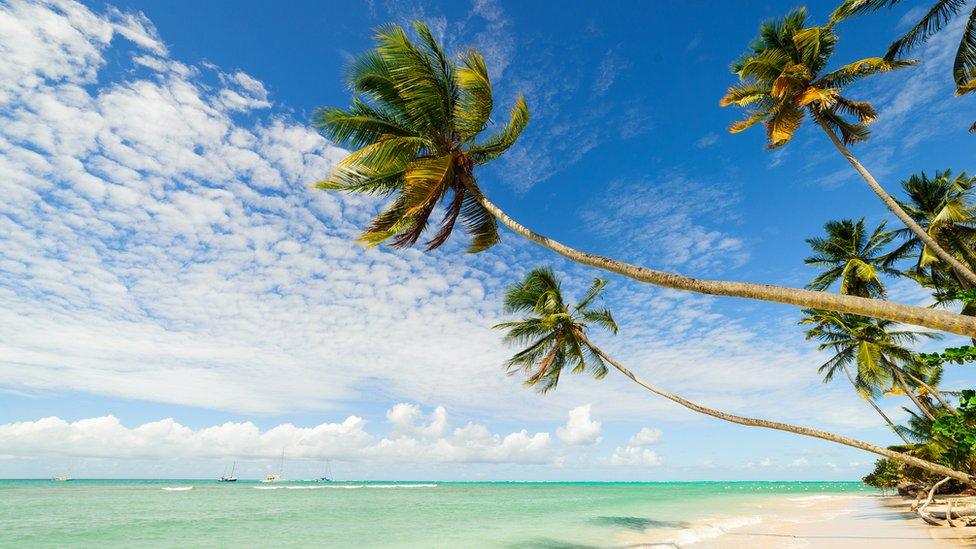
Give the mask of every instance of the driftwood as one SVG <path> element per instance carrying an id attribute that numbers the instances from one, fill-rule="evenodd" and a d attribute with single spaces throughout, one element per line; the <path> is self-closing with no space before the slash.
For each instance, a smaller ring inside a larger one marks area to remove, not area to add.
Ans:
<path id="1" fill-rule="evenodd" d="M 936 492 L 939 487 L 950 480 L 950 476 L 945 478 L 934 484 L 931 488 L 925 501 L 916 511 L 922 520 L 929 524 L 937 526 L 946 526 L 947 523 L 937 519 L 925 511 L 926 509 L 932 502 Z M 948 511 L 945 515 L 949 515 Z M 949 521 L 948 517 L 945 521 Z"/>
<path id="2" fill-rule="evenodd" d="M 917 494 L 915 499 L 909 508 L 913 512 L 917 512 L 920 502 L 925 495 L 925 491 L 921 489 Z"/>
<path id="3" fill-rule="evenodd" d="M 932 502 L 934 498 L 936 492 L 939 487 L 950 480 L 951 480 L 950 476 L 941 480 L 933 485 L 929 491 L 926 499 L 919 508 L 918 510 L 923 512 Z"/>
<path id="4" fill-rule="evenodd" d="M 952 510 L 952 516 L 955 518 L 976 517 L 976 507 L 967 507 L 960 509 L 953 507 Z M 947 511 L 931 511 L 929 514 L 933 517 L 941 519 L 947 519 Z"/>

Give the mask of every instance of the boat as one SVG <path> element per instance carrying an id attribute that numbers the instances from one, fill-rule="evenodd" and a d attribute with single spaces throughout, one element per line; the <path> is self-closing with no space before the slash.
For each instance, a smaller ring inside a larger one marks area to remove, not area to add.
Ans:
<path id="1" fill-rule="evenodd" d="M 331 462 L 327 461 L 326 465 L 327 471 L 325 475 L 317 479 L 317 482 L 334 482 L 334 479 L 331 468 Z"/>
<path id="2" fill-rule="evenodd" d="M 231 471 L 229 475 L 226 474 L 221 476 L 217 481 L 224 482 L 236 482 L 238 479 L 234 475 L 236 468 L 236 460 L 232 466 Z"/>
<path id="3" fill-rule="evenodd" d="M 285 481 L 285 478 L 283 476 L 284 454 L 284 448 L 282 450 L 278 474 L 270 473 L 260 482 L 266 483 L 281 482 Z"/>
<path id="4" fill-rule="evenodd" d="M 69 481 L 73 480 L 72 478 L 66 475 L 61 475 L 53 478 L 52 480 L 57 481 Z"/>

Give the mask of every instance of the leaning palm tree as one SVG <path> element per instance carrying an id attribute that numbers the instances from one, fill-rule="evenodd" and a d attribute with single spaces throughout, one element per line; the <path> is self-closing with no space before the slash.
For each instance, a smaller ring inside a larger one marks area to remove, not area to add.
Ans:
<path id="1" fill-rule="evenodd" d="M 867 140 L 869 133 L 867 127 L 877 116 L 875 109 L 867 102 L 856 101 L 842 95 L 844 88 L 866 77 L 910 66 L 914 62 L 874 57 L 862 59 L 828 72 L 827 67 L 838 40 L 831 23 L 824 26 L 806 26 L 806 9 L 791 11 L 782 21 L 768 21 L 761 25 L 758 37 L 747 53 L 732 65 L 732 70 L 740 79 L 740 84 L 731 87 L 719 103 L 723 106 L 734 105 L 750 109 L 747 118 L 732 125 L 729 130 L 735 134 L 761 122 L 766 126 L 769 148 L 778 148 L 788 143 L 808 115 L 818 124 L 841 154 L 848 160 L 886 207 L 942 259 L 963 277 L 976 285 L 976 274 L 939 246 L 901 207 L 884 189 L 850 151 L 848 145 Z"/>
<path id="2" fill-rule="evenodd" d="M 506 364 L 511 375 L 523 370 L 529 375 L 524 383 L 544 394 L 557 386 L 561 372 L 566 369 L 578 373 L 589 370 L 598 380 L 608 373 L 607 365 L 586 337 L 585 330 L 592 324 L 616 334 L 618 327 L 609 309 L 593 309 L 606 282 L 596 278 L 581 300 L 573 306 L 564 302 L 560 283 L 550 268 L 540 268 L 531 271 L 523 281 L 509 288 L 505 295 L 504 310 L 509 314 L 532 313 L 524 319 L 497 324 L 493 328 L 506 330 L 505 343 L 528 346 L 510 359 Z"/>
<path id="3" fill-rule="evenodd" d="M 890 45 L 885 57 L 890 60 L 905 54 L 915 47 L 924 43 L 932 36 L 940 31 L 967 6 L 969 0 L 937 0 L 915 25 Z M 953 77 L 956 84 L 956 95 L 959 96 L 976 91 L 976 5 L 968 13 L 968 20 L 956 53 L 953 66 Z M 831 21 L 839 21 L 849 17 L 896 6 L 902 0 L 846 0 L 832 13 Z M 976 122 L 968 129 L 971 133 L 976 132 Z"/>
<path id="4" fill-rule="evenodd" d="M 390 25 L 376 31 L 377 48 L 352 63 L 348 80 L 355 95 L 352 106 L 346 109 L 330 108 L 319 110 L 315 123 L 330 139 L 354 149 L 318 187 L 386 197 L 390 203 L 366 228 L 360 240 L 369 246 L 386 242 L 395 247 L 414 245 L 423 237 L 439 204 L 446 211 L 435 233 L 425 243 L 429 250 L 444 244 L 459 222 L 472 237 L 468 251 L 479 252 L 498 242 L 497 220 L 522 236 L 572 260 L 654 285 L 714 295 L 733 296 L 879 317 L 976 337 L 976 319 L 936 310 L 850 296 L 753 283 L 698 279 L 638 266 L 578 250 L 530 230 L 507 215 L 484 195 L 475 178 L 476 168 L 504 153 L 513 145 L 528 122 L 529 114 L 523 98 L 517 98 L 508 121 L 498 132 L 483 138 L 494 107 L 491 82 L 482 56 L 473 50 L 462 54 L 458 60 L 451 60 L 422 23 L 414 24 L 419 40 L 413 40 L 402 27 Z"/>
<path id="5" fill-rule="evenodd" d="M 608 364 L 633 381 L 652 392 L 696 412 L 741 425 L 779 430 L 830 441 L 870 452 L 971 484 L 976 485 L 976 478 L 966 473 L 886 448 L 821 430 L 772 421 L 735 415 L 706 407 L 660 388 L 638 377 L 590 339 L 588 332 L 593 325 L 616 333 L 617 325 L 608 309 L 598 309 L 594 306 L 606 282 L 597 278 L 577 305 L 569 304 L 563 296 L 561 284 L 550 269 L 540 268 L 529 272 L 523 280 L 511 286 L 505 294 L 504 309 L 508 314 L 523 315 L 520 319 L 498 324 L 494 328 L 507 330 L 504 340 L 508 343 L 525 347 L 505 363 L 510 373 L 526 372 L 526 384 L 544 393 L 556 389 L 563 369 L 569 368 L 576 372 L 590 371 L 597 379 L 606 376 Z"/>
<path id="6" fill-rule="evenodd" d="M 826 311 L 808 310 L 800 323 L 814 325 L 806 333 L 806 338 L 820 340 L 818 350 L 830 350 L 835 354 L 818 369 L 828 383 L 840 369 L 845 371 L 853 365 L 856 373 L 852 382 L 857 390 L 867 399 L 872 399 L 889 387 L 896 387 L 898 393 L 907 395 L 926 417 L 931 417 L 931 407 L 917 395 L 912 384 L 925 383 L 920 377 L 923 367 L 918 355 L 905 346 L 924 338 L 936 338 L 937 334 L 896 328 L 894 322 Z"/>
<path id="7" fill-rule="evenodd" d="M 894 265 L 903 255 L 886 252 L 885 248 L 895 239 L 896 233 L 885 229 L 884 221 L 869 233 L 865 230 L 864 218 L 855 222 L 849 219 L 827 222 L 824 227 L 827 237 L 814 237 L 806 240 L 815 253 L 803 261 L 807 264 L 827 268 L 807 286 L 813 289 L 823 291 L 828 289 L 839 281 L 839 291 L 843 294 L 885 299 L 887 293 L 879 275 L 899 276 L 902 274 Z"/>
<path id="8" fill-rule="evenodd" d="M 935 177 L 929 177 L 924 173 L 914 174 L 901 183 L 908 199 L 901 204 L 905 210 L 941 247 L 972 268 L 976 265 L 976 207 L 973 203 L 973 191 L 976 184 L 976 177 L 970 177 L 964 172 L 954 176 L 950 170 L 936 172 Z M 962 288 L 974 287 L 967 280 L 946 267 L 932 251 L 912 233 L 903 229 L 896 232 L 906 240 L 899 253 L 910 253 L 917 254 L 916 272 L 922 272 L 930 267 L 954 276 Z"/>

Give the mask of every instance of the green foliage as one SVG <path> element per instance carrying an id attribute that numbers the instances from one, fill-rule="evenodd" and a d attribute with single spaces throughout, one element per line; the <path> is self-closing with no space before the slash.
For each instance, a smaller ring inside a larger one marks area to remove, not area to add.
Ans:
<path id="1" fill-rule="evenodd" d="M 720 102 L 721 107 L 734 105 L 748 109 L 746 118 L 733 124 L 728 130 L 735 134 L 761 122 L 766 126 L 769 149 L 782 146 L 789 142 L 808 113 L 820 124 L 840 134 L 846 144 L 863 141 L 869 137 L 867 127 L 878 115 L 870 104 L 849 99 L 841 94 L 843 88 L 871 75 L 895 70 L 911 65 L 911 61 L 877 58 L 862 59 L 828 72 L 827 67 L 838 41 L 832 22 L 824 26 L 807 26 L 806 10 L 802 8 L 790 12 L 781 20 L 767 21 L 760 26 L 758 37 L 743 56 L 732 65 L 731 70 L 740 78 L 740 84 L 730 87 Z"/>
<path id="2" fill-rule="evenodd" d="M 956 299 L 968 305 L 976 305 L 976 288 L 964 290 L 956 291 L 954 295 Z"/>
<path id="3" fill-rule="evenodd" d="M 349 85 L 356 95 L 348 109 L 328 108 L 318 110 L 314 123 L 331 140 L 354 149 L 317 188 L 392 198 L 390 204 L 367 225 L 359 241 L 369 246 L 387 243 L 394 247 L 412 247 L 427 232 L 430 219 L 439 205 L 444 206 L 444 215 L 435 233 L 426 242 L 427 251 L 443 246 L 459 223 L 471 237 L 468 252 L 481 252 L 498 242 L 497 220 L 477 201 L 473 168 L 500 156 L 515 143 L 530 118 L 524 98 L 517 96 L 509 122 L 492 135 L 480 137 L 489 124 L 494 105 L 491 84 L 483 55 L 471 49 L 452 61 L 424 23 L 414 23 L 414 37 L 395 23 L 376 30 L 376 48 L 354 61 L 349 70 Z"/>
<path id="4" fill-rule="evenodd" d="M 931 428 L 932 439 L 945 448 L 942 454 L 943 461 L 955 468 L 965 467 L 976 454 L 976 390 L 964 390 L 957 409 L 958 414 L 944 412 L 937 417 Z"/>
<path id="5" fill-rule="evenodd" d="M 818 350 L 828 350 L 835 354 L 817 370 L 824 376 L 824 381 L 829 382 L 837 373 L 852 365 L 855 370 L 853 383 L 862 396 L 874 397 L 897 382 L 896 369 L 919 370 L 918 355 L 906 346 L 923 338 L 935 338 L 939 334 L 902 329 L 895 322 L 838 312 L 807 309 L 800 323 L 813 326 L 806 332 L 806 338 L 819 340 Z"/>
<path id="6" fill-rule="evenodd" d="M 597 278 L 576 305 L 570 305 L 565 302 L 559 280 L 550 268 L 538 268 L 528 273 L 523 280 L 509 287 L 505 294 L 504 309 L 505 313 L 525 315 L 522 319 L 498 324 L 493 328 L 507 330 L 504 341 L 509 344 L 527 346 L 506 362 L 510 375 L 523 371 L 527 376 L 525 384 L 544 394 L 557 386 L 562 370 L 570 369 L 574 374 L 589 370 L 598 380 L 609 372 L 604 360 L 586 336 L 587 330 L 592 324 L 616 334 L 618 327 L 609 310 L 593 308 L 607 281 Z"/>
<path id="7" fill-rule="evenodd" d="M 887 458 L 883 458 L 875 461 L 875 469 L 861 480 L 866 484 L 884 490 L 895 487 L 901 479 L 901 474 L 899 473 L 900 465 L 897 461 Z"/>
<path id="8" fill-rule="evenodd" d="M 920 353 L 919 357 L 927 366 L 934 367 L 939 367 L 947 363 L 958 364 L 962 364 L 976 361 L 976 347 L 969 345 L 964 346 L 945 348 L 942 352 L 928 353 Z"/>
<path id="9" fill-rule="evenodd" d="M 824 225 L 826 236 L 806 239 L 815 254 L 803 260 L 806 264 L 827 268 L 807 286 L 812 289 L 823 291 L 840 281 L 840 293 L 862 297 L 883 298 L 887 295 L 880 275 L 898 276 L 902 273 L 893 267 L 895 262 L 904 257 L 904 253 L 888 253 L 885 248 L 896 238 L 896 232 L 887 230 L 884 221 L 872 231 L 867 231 L 863 218 L 856 221 L 849 219 L 828 222 Z"/>

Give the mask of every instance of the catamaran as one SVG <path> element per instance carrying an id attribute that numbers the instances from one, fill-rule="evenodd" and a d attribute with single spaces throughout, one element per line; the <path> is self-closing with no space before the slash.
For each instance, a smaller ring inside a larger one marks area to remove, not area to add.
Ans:
<path id="1" fill-rule="evenodd" d="M 279 469 L 279 474 L 269 473 L 261 482 L 267 483 L 276 482 L 282 482 L 286 480 L 283 477 L 284 453 L 284 449 L 282 449 L 280 464 Z"/>
<path id="2" fill-rule="evenodd" d="M 66 475 L 59 475 L 61 476 L 54 477 L 53 480 L 56 481 L 69 481 L 73 480 L 72 478 Z"/>
<path id="3" fill-rule="evenodd" d="M 316 480 L 319 482 L 334 482 L 334 477 L 332 473 L 331 466 L 331 462 L 327 461 L 326 465 L 327 469 L 326 475 L 321 477 Z"/>
<path id="4" fill-rule="evenodd" d="M 236 468 L 236 461 L 232 464 L 232 469 L 229 475 L 225 474 L 220 477 L 217 481 L 224 482 L 236 482 L 238 479 L 234 475 Z M 226 468 L 225 471 L 226 473 Z"/>

